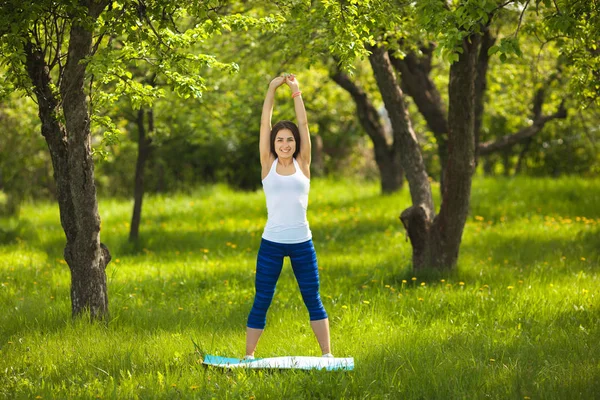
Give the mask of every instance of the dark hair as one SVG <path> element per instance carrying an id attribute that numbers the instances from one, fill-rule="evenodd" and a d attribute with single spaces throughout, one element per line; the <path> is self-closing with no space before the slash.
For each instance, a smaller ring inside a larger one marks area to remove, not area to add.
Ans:
<path id="1" fill-rule="evenodd" d="M 293 136 L 296 143 L 296 149 L 293 155 L 295 159 L 300 150 L 300 136 L 299 129 L 296 124 L 287 120 L 283 120 L 278 122 L 272 127 L 270 137 L 270 149 L 272 154 L 277 157 L 275 150 L 275 145 L 274 145 L 277 133 L 283 129 L 287 129 L 291 131 Z"/>

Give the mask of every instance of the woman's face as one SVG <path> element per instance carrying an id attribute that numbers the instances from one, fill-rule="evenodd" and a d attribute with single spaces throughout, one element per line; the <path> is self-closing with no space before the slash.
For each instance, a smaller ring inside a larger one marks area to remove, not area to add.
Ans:
<path id="1" fill-rule="evenodd" d="M 292 133 L 289 129 L 284 128 L 278 131 L 276 135 L 274 143 L 275 151 L 278 157 L 282 159 L 292 158 L 296 150 L 296 144 L 295 139 Z"/>

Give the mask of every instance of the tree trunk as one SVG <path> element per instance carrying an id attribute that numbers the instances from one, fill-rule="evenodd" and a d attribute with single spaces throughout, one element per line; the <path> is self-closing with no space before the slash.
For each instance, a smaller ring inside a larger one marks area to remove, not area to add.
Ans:
<path id="1" fill-rule="evenodd" d="M 445 178 L 440 214 L 435 216 L 429 183 L 422 159 L 419 145 L 413 132 L 403 100 L 403 94 L 395 79 L 388 54 L 380 48 L 371 48 L 370 60 L 380 92 L 388 110 L 393 110 L 390 115 L 395 134 L 402 142 L 402 148 L 405 152 L 402 159 L 411 191 L 412 206 L 403 211 L 400 218 L 406 229 L 413 249 L 413 268 L 417 270 L 426 268 L 449 269 L 456 265 L 462 234 L 468 213 L 472 174 L 474 167 L 474 81 L 477 52 L 479 40 L 475 35 L 463 40 L 463 52 L 458 61 L 451 66 L 449 87 L 450 101 L 448 124 L 448 158 L 444 173 Z"/>
<path id="2" fill-rule="evenodd" d="M 495 160 L 491 157 L 493 156 L 487 156 L 486 158 L 485 156 L 483 163 L 483 167 L 484 175 L 487 176 L 492 176 L 494 172 Z"/>
<path id="3" fill-rule="evenodd" d="M 141 220 L 142 207 L 144 192 L 144 178 L 145 166 L 151 151 L 151 139 L 146 135 L 146 131 L 144 123 L 144 110 L 143 108 L 138 111 L 137 126 L 138 124 L 138 154 L 134 182 L 134 204 L 130 229 L 129 242 L 136 242 L 139 237 L 139 227 Z M 151 133 L 154 129 L 154 122 L 153 109 L 147 111 L 148 119 L 148 132 Z"/>
<path id="4" fill-rule="evenodd" d="M 81 25 L 73 23 L 70 33 L 67 61 L 61 78 L 60 93 L 65 124 L 61 124 L 61 106 L 57 99 L 57 94 L 52 90 L 50 73 L 41 50 L 29 43 L 26 47 L 26 62 L 28 74 L 32 81 L 38 104 L 39 114 L 42 124 L 42 134 L 45 138 L 51 154 L 57 191 L 61 222 L 67 241 L 64 251 L 64 256 L 71 272 L 71 289 L 72 315 L 77 316 L 89 312 L 92 319 L 101 319 L 108 316 L 108 301 L 105 269 L 111 258 L 107 247 L 100 242 L 100 222 L 94 177 L 94 166 L 91 152 L 89 116 L 84 86 L 85 64 L 81 61 L 91 53 L 92 33 Z M 94 3 L 90 10 L 90 14 L 94 20 L 105 6 Z"/>
<path id="5" fill-rule="evenodd" d="M 398 83 L 387 51 L 379 47 L 369 47 L 371 54 L 369 58 L 376 80 L 391 121 L 394 140 L 394 150 L 399 153 L 402 151 L 401 164 L 405 172 L 410 189 L 413 206 L 423 207 L 425 214 L 431 219 L 435 213 L 430 184 L 423 160 L 418 141 L 412 127 L 404 100 L 404 95 Z"/>
<path id="6" fill-rule="evenodd" d="M 314 135 L 312 141 L 312 147 L 311 170 L 311 174 L 315 176 L 323 176 L 325 173 L 325 165 L 323 144 L 323 140 L 321 135 Z"/>
<path id="7" fill-rule="evenodd" d="M 468 214 L 472 179 L 475 166 L 475 143 L 474 139 L 475 117 L 475 83 L 477 59 L 480 37 L 475 33 L 463 39 L 462 46 L 463 52 L 459 56 L 459 60 L 451 65 L 449 85 L 449 117 L 448 162 L 445 168 L 445 181 L 440 212 L 434 221 L 430 231 L 429 248 L 431 257 L 424 266 L 431 266 L 437 268 L 453 268 L 457 261 L 464 228 Z"/>
<path id="8" fill-rule="evenodd" d="M 508 178 L 511 174 L 511 168 L 512 170 L 511 161 L 512 149 L 510 148 L 505 148 L 502 152 L 503 171 L 503 175 Z"/>
<path id="9" fill-rule="evenodd" d="M 442 173 L 440 177 L 441 187 L 442 189 L 444 180 L 443 173 L 443 169 L 446 164 L 447 158 L 447 147 L 448 125 L 446 108 L 438 90 L 430 76 L 431 68 L 431 60 L 434 48 L 434 43 L 430 43 L 426 46 L 422 46 L 421 50 L 423 54 L 422 58 L 416 55 L 414 51 L 408 51 L 403 59 L 395 57 L 390 57 L 393 66 L 401 74 L 401 89 L 412 98 L 433 134 L 436 140 Z"/>
<path id="10" fill-rule="evenodd" d="M 519 154 L 517 163 L 515 168 L 514 175 L 519 175 L 521 171 L 524 160 L 526 155 L 533 140 L 533 138 L 529 138 L 524 144 L 522 149 L 520 153 Z"/>
<path id="11" fill-rule="evenodd" d="M 403 185 L 403 177 L 404 173 L 400 159 L 402 153 L 395 148 L 396 143 L 388 145 L 383 125 L 380 120 L 380 116 L 376 109 L 370 101 L 365 91 L 357 85 L 345 74 L 342 71 L 338 70 L 330 76 L 338 85 L 350 93 L 356 105 L 358 117 L 361 124 L 373 143 L 376 163 L 380 172 L 381 186 L 382 193 L 389 194 L 397 191 L 401 189 Z"/>
<path id="12" fill-rule="evenodd" d="M 383 194 L 390 194 L 399 191 L 402 187 L 404 183 L 404 176 L 401 160 L 401 152 L 394 149 L 389 152 L 389 158 L 379 167 L 381 179 L 381 189 Z"/>

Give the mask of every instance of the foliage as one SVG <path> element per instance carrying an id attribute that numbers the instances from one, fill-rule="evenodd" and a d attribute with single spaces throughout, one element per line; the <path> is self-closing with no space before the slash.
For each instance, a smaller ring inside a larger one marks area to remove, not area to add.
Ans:
<path id="1" fill-rule="evenodd" d="M 592 102 L 600 105 L 600 47 L 598 39 L 600 35 L 600 4 L 596 1 L 538 0 L 537 7 L 543 19 L 543 25 L 536 31 L 544 41 L 555 41 L 560 49 L 562 55 L 567 61 L 571 74 L 570 84 L 572 89 L 580 101 L 583 107 Z"/>
<path id="2" fill-rule="evenodd" d="M 286 55 L 281 36 L 277 33 L 249 29 L 245 31 L 224 32 L 198 44 L 196 51 L 205 54 L 214 54 L 227 65 L 237 59 L 238 74 L 227 75 L 213 69 L 206 69 L 202 75 L 209 83 L 200 98 L 183 101 L 168 93 L 164 99 L 153 104 L 156 130 L 153 136 L 154 149 L 146 178 L 150 191 L 159 187 L 163 190 L 183 189 L 188 186 L 193 187 L 201 182 L 225 181 L 237 188 L 254 189 L 260 185 L 260 164 L 258 160 L 258 123 L 267 84 L 278 72 L 293 71 L 298 75 L 309 117 L 310 131 L 323 139 L 325 153 L 325 171 L 334 172 L 347 165 L 347 160 L 356 146 L 360 133 L 353 105 L 348 101 L 340 101 L 346 94 L 328 79 L 328 66 L 322 62 L 322 57 L 312 60 L 305 54 Z M 131 170 L 134 149 L 120 150 L 113 146 L 108 160 L 113 166 L 100 166 L 100 170 L 112 174 L 101 181 L 113 193 L 127 191 L 129 185 L 121 185 L 121 171 Z M 283 87 L 278 93 L 273 119 L 296 119 L 288 92 Z M 247 17 L 255 19 L 268 18 L 276 9 L 256 6 L 247 12 Z M 121 114 L 131 115 L 128 104 L 118 107 Z M 225 14 L 237 11 L 233 8 L 220 11 Z M 135 127 L 128 124 L 128 129 L 135 135 Z M 107 184 L 114 179 L 114 184 Z"/>
<path id="3" fill-rule="evenodd" d="M 192 187 L 201 182 L 226 181 L 237 187 L 253 189 L 260 183 L 256 158 L 256 128 L 266 83 L 277 72 L 297 71 L 302 84 L 312 134 L 323 138 L 327 173 L 363 174 L 369 147 L 364 144 L 350 97 L 327 79 L 336 62 L 349 70 L 379 108 L 383 104 L 365 61 L 365 44 L 378 40 L 394 49 L 402 39 L 403 47 L 417 49 L 421 40 L 436 39 L 438 54 L 434 59 L 432 75 L 445 99 L 449 64 L 462 28 L 486 21 L 486 15 L 506 1 L 455 1 L 447 8 L 438 0 L 415 2 L 373 0 L 325 1 L 169 2 L 165 1 L 112 1 L 94 27 L 98 48 L 88 65 L 95 153 L 105 160 L 96 173 L 103 194 L 129 194 L 135 162 L 135 148 L 123 135 L 136 139 L 135 108 L 154 107 L 156 129 L 151 135 L 154 147 L 146 178 L 150 190 L 167 191 Z M 537 2 L 513 1 L 495 13 L 492 27 L 499 40 L 491 58 L 482 141 L 517 131 L 529 123 L 530 105 L 536 89 L 546 85 L 546 78 L 557 71 L 556 59 L 560 59 L 560 79 L 549 84 L 544 113 L 552 113 L 564 97 L 574 92 L 576 99 L 568 99 L 569 120 L 545 129 L 549 135 L 542 134 L 531 146 L 524 172 L 538 174 L 559 172 L 593 174 L 597 169 L 597 136 L 598 114 L 594 106 L 579 113 L 582 92 L 593 90 L 594 68 L 594 49 L 595 9 L 593 3 L 572 5 L 568 2 Z M 68 43 L 63 37 L 60 47 L 44 42 L 54 33 L 52 13 L 58 14 L 58 29 L 66 32 L 70 25 L 65 13 L 73 12 L 75 3 L 43 0 L 28 8 L 15 1 L 2 2 L 0 25 L 13 30 L 1 30 L 0 41 L 7 80 L 0 83 L 0 90 L 6 95 L 19 88 L 30 90 L 28 80 L 22 68 L 22 48 L 27 38 L 47 44 L 47 61 L 52 61 L 58 48 L 64 56 Z M 439 169 L 435 140 L 414 106 L 409 104 L 415 128 L 419 136 L 429 172 L 436 176 Z M 32 125 L 9 134 L 22 140 L 10 155 L 21 162 L 31 160 L 24 139 L 37 136 Z M 2 106 L 11 113 L 25 116 L 19 123 L 36 120 L 33 108 L 22 109 L 11 100 Z M 276 105 L 274 118 L 293 118 L 293 111 L 283 92 Z M 48 161 L 28 164 L 29 176 L 47 176 Z M 24 168 L 5 162 L 7 175 L 23 177 Z M 557 145 L 560 138 L 579 137 L 571 147 Z M 19 178 L 19 187 L 37 193 L 25 178 Z M 569 150 L 568 155 L 546 156 L 554 149 Z M 495 122 L 506 120 L 502 131 Z M 28 149 L 40 148 L 40 140 Z M 516 146 L 513 159 L 522 148 Z M 55 67 L 52 78 L 59 78 Z"/>
<path id="4" fill-rule="evenodd" d="M 600 172 L 600 152 L 593 132 L 594 126 L 590 120 L 577 110 L 571 109 L 573 116 L 565 121 L 561 121 L 546 127 L 542 133 L 534 138 L 534 142 L 526 160 L 525 172 L 532 175 L 543 176 L 575 175 L 584 176 L 597 176 Z"/>
<path id="5" fill-rule="evenodd" d="M 45 142 L 39 133 L 39 124 L 34 102 L 11 93 L 0 104 L 0 124 L 3 129 L 0 139 L 0 193 L 4 192 L 6 201 L 0 201 L 0 215 L 17 213 L 21 201 L 32 198 L 44 198 L 53 193 L 53 186 L 50 160 Z"/>
<path id="6" fill-rule="evenodd" d="M 145 75 L 161 80 L 182 98 L 199 97 L 206 88 L 203 74 L 207 68 L 220 70 L 232 73 L 238 70 L 235 63 L 223 64 L 211 55 L 194 51 L 195 46 L 205 40 L 224 31 L 256 29 L 269 29 L 281 20 L 277 16 L 271 16 L 260 19 L 239 15 L 218 15 L 214 10 L 222 6 L 218 0 L 200 4 L 193 1 L 173 3 L 165 0 L 161 1 L 140 2 L 124 0 L 95 5 L 103 11 L 97 20 L 86 17 L 83 7 L 67 2 L 40 1 L 34 7 L 24 7 L 21 2 L 9 1 L 3 5 L 0 21 L 7 28 L 0 31 L 0 47 L 6 55 L 3 60 L 7 65 L 7 85 L 31 92 L 30 82 L 25 71 L 25 50 L 29 43 L 43 50 L 45 60 L 55 80 L 55 89 L 60 86 L 64 57 L 68 43 L 68 30 L 74 19 L 86 23 L 95 35 L 93 54 L 87 61 L 86 69 L 89 79 L 92 122 L 104 128 L 104 146 L 117 143 L 118 128 L 107 115 L 99 116 L 100 111 L 114 105 L 120 97 L 125 96 L 130 100 L 134 109 L 152 105 L 155 100 L 165 96 L 164 88 L 144 82 L 144 77 L 134 76 L 132 67 L 143 69 Z M 100 148 L 99 155 L 107 157 L 106 151 Z"/>
<path id="7" fill-rule="evenodd" d="M 190 195 L 152 196 L 147 199 L 141 249 L 135 250 L 126 245 L 131 202 L 104 198 L 100 203 L 104 236 L 115 255 L 107 271 L 113 316 L 107 325 L 72 322 L 69 313 L 69 275 L 61 254 L 59 220 L 56 207 L 47 203 L 28 203 L 18 238 L 0 247 L 0 396 L 11 398 L 136 398 L 199 397 L 311 398 L 315 393 L 324 398 L 543 398 L 547 399 L 592 398 L 598 393 L 599 323 L 598 314 L 598 235 L 600 220 L 600 181 L 579 179 L 474 179 L 471 214 L 467 224 L 458 271 L 448 276 L 415 276 L 410 273 L 410 249 L 397 216 L 397 204 L 410 202 L 408 192 L 381 197 L 377 183 L 314 179 L 311 191 L 309 217 L 319 259 L 322 297 L 331 319 L 333 354 L 355 357 L 356 370 L 351 373 L 312 372 L 226 371 L 202 367 L 194 342 L 206 353 L 228 356 L 243 355 L 244 325 L 252 302 L 255 256 L 266 217 L 262 192 L 236 193 L 223 186 L 204 187 Z M 285 265 L 268 318 L 268 326 L 256 352 L 259 357 L 295 354 L 318 356 L 318 348 L 290 267 Z"/>

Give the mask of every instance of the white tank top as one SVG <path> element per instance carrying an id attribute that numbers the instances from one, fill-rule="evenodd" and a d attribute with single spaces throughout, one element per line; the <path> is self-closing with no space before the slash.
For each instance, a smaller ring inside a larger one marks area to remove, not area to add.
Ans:
<path id="1" fill-rule="evenodd" d="M 293 159 L 296 172 L 288 176 L 279 175 L 276 170 L 278 159 L 275 159 L 268 174 L 262 181 L 267 203 L 268 219 L 262 237 L 272 242 L 289 244 L 300 243 L 310 240 L 312 236 L 306 216 L 310 186 L 310 181 L 301 170 L 297 161 Z"/>

